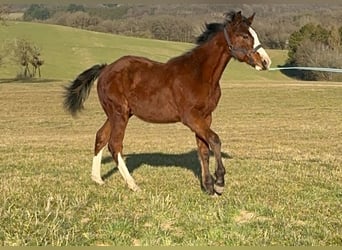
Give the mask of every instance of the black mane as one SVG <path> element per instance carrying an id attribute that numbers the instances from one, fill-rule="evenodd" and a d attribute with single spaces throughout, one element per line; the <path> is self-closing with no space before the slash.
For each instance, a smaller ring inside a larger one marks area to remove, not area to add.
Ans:
<path id="1" fill-rule="evenodd" d="M 196 44 L 199 45 L 200 45 L 210 40 L 214 35 L 220 31 L 222 31 L 224 27 L 224 24 L 220 23 L 206 23 L 205 26 L 205 30 L 196 40 Z"/>
<path id="2" fill-rule="evenodd" d="M 196 42 L 197 45 L 200 45 L 208 41 L 217 33 L 223 30 L 223 29 L 227 24 L 232 22 L 233 19 L 237 12 L 233 11 L 229 12 L 224 14 L 225 18 L 224 22 L 222 23 L 205 23 L 205 29 L 201 35 L 197 37 Z M 244 16 L 244 21 L 248 20 L 245 17 Z"/>

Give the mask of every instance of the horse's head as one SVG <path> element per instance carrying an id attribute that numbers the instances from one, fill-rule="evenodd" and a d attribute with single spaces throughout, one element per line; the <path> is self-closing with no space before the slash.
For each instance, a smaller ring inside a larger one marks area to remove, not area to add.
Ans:
<path id="1" fill-rule="evenodd" d="M 231 55 L 238 60 L 246 63 L 254 67 L 258 70 L 266 70 L 270 68 L 271 62 L 270 58 L 264 49 L 261 45 L 257 34 L 251 26 L 254 18 L 254 14 L 248 18 L 242 16 L 240 11 L 238 12 L 234 12 L 227 14 L 227 22 L 224 29 L 224 33 Z"/>

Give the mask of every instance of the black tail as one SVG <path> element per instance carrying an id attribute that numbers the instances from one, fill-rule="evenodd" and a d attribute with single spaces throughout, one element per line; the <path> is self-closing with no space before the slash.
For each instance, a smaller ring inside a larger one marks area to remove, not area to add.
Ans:
<path id="1" fill-rule="evenodd" d="M 94 82 L 99 76 L 102 71 L 107 64 L 101 64 L 103 65 L 98 64 L 86 70 L 77 77 L 70 85 L 65 87 L 64 102 L 64 108 L 68 111 L 74 116 L 81 110 L 84 108 L 83 104 L 88 97 L 92 86 Z"/>

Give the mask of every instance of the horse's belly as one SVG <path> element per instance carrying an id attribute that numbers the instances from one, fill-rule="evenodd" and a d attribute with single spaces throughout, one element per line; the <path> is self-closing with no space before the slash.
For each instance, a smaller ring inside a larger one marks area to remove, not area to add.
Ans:
<path id="1" fill-rule="evenodd" d="M 174 123 L 179 121 L 180 119 L 177 117 L 165 117 L 167 116 L 160 117 L 162 116 L 158 117 L 148 114 L 144 114 L 142 115 L 140 114 L 136 114 L 134 113 L 138 118 L 144 121 L 151 123 Z"/>
<path id="2" fill-rule="evenodd" d="M 143 120 L 147 122 L 156 123 L 172 123 L 177 122 L 180 120 L 178 115 L 175 113 L 164 109 L 162 110 L 132 110 L 133 115 L 134 115 Z"/>
<path id="3" fill-rule="evenodd" d="M 132 114 L 145 121 L 155 123 L 171 123 L 180 121 L 179 113 L 176 107 L 173 102 L 165 97 L 157 96 L 150 96 L 147 98 L 140 98 L 133 102 L 129 104 Z"/>

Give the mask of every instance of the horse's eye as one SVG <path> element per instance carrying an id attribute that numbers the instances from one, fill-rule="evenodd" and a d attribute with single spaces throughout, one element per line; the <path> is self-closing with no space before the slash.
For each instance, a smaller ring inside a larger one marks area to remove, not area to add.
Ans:
<path id="1" fill-rule="evenodd" d="M 242 37 L 243 35 L 243 39 L 248 39 L 249 38 L 248 34 L 243 34 Z"/>

